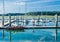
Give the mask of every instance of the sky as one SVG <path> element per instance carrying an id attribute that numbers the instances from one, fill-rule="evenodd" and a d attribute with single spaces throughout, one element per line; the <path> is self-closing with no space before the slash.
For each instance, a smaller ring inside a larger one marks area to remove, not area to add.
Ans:
<path id="1" fill-rule="evenodd" d="M 5 13 L 21 13 L 30 12 L 43 11 L 60 11 L 60 0 L 4 0 Z M 3 0 L 0 0 L 0 14 L 3 14 Z"/>

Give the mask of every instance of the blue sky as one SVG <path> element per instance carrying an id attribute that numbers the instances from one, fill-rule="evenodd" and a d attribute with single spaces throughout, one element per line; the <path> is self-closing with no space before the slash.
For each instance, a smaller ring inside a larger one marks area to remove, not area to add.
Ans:
<path id="1" fill-rule="evenodd" d="M 60 11 L 60 0 L 4 0 L 5 4 L 5 13 L 22 13 L 35 11 Z M 3 12 L 3 8 L 2 4 L 3 0 L 0 0 L 0 11 L 1 15 Z M 26 9 L 25 10 L 25 8 L 26 8 Z"/>

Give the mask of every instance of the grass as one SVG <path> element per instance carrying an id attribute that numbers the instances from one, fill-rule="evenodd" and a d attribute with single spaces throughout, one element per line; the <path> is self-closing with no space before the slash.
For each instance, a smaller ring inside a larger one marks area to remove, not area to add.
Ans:
<path id="1" fill-rule="evenodd" d="M 35 16 L 27 15 L 29 16 L 25 15 L 27 16 L 17 16 L 19 18 L 23 17 L 24 18 L 39 18 L 37 17 L 44 18 L 55 18 L 55 16 L 52 16 L 48 15 L 50 16 L 46 15 L 39 16 Z M 9 16 L 4 16 L 4 18 L 9 18 Z M 12 18 L 16 18 L 16 16 L 12 16 L 10 17 Z M 0 16 L 0 19 L 2 19 L 2 16 Z M 60 16 L 57 17 L 60 18 Z"/>

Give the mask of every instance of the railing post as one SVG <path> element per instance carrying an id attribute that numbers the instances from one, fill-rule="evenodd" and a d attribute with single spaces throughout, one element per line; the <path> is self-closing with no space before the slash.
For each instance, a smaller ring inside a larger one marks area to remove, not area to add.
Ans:
<path id="1" fill-rule="evenodd" d="M 9 25 L 11 28 L 11 15 L 9 15 Z"/>
<path id="2" fill-rule="evenodd" d="M 19 16 L 16 16 L 16 22 L 18 26 L 19 24 Z"/>
<path id="3" fill-rule="evenodd" d="M 37 20 L 39 26 L 39 24 L 40 20 L 39 22 L 40 18 L 40 16 L 38 14 L 38 22 Z"/>
<path id="4" fill-rule="evenodd" d="M 2 20 L 2 27 L 4 28 L 4 19 L 5 9 L 4 0 L 3 1 L 3 9 Z M 4 39 L 4 30 L 3 29 L 2 33 Z"/>
<path id="5" fill-rule="evenodd" d="M 56 13 L 55 18 L 55 26 L 58 27 L 58 15 Z"/>

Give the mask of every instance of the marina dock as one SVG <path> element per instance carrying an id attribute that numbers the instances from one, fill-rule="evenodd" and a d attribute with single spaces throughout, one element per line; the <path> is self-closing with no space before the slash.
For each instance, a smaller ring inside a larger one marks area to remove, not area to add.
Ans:
<path id="1" fill-rule="evenodd" d="M 59 42 L 60 40 L 60 13 L 59 6 L 60 8 L 59 4 L 59 0 L 52 0 L 54 1 L 47 0 L 49 1 L 45 0 L 1 0 L 0 3 L 0 42 Z"/>

